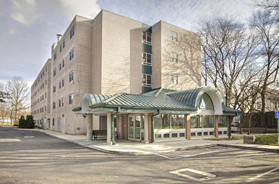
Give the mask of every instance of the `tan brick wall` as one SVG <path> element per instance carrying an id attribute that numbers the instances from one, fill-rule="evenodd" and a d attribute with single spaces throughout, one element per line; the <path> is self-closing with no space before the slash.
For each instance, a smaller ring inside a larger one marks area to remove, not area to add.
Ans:
<path id="1" fill-rule="evenodd" d="M 140 58 L 132 58 L 137 62 L 141 63 L 140 59 L 141 57 L 140 52 L 136 49 L 142 50 L 139 46 L 141 44 L 141 40 L 133 35 L 131 35 L 131 31 L 137 29 L 141 29 L 142 25 L 140 22 L 106 11 L 103 11 L 102 36 L 102 94 L 114 94 L 122 92 L 131 92 L 130 87 L 131 78 L 130 74 L 131 54 L 131 48 L 133 49 L 132 54 Z M 136 79 L 137 72 L 131 81 L 140 81 Z M 137 69 L 141 71 L 141 67 Z M 138 32 L 134 34 L 139 34 Z M 130 40 L 133 38 L 135 40 Z"/>
<path id="2" fill-rule="evenodd" d="M 197 34 L 183 29 L 165 22 L 161 21 L 161 41 L 162 39 L 161 49 L 162 77 L 161 81 L 162 83 L 162 87 L 180 90 L 184 90 L 196 88 L 201 86 L 201 51 L 200 36 Z M 170 62 L 170 52 L 174 52 L 178 54 L 178 63 Z M 178 37 L 178 41 L 176 42 L 171 41 L 170 36 L 170 31 L 176 32 Z M 178 84 L 171 84 L 171 74 L 178 74 Z"/>
<path id="3" fill-rule="evenodd" d="M 159 22 L 153 26 L 152 27 L 152 88 L 158 88 L 162 86 L 161 77 L 161 55 L 162 51 L 161 42 L 161 23 Z"/>
<path id="4" fill-rule="evenodd" d="M 50 86 L 51 64 L 51 59 L 48 59 L 43 67 L 40 72 L 36 79 L 32 85 L 31 90 L 31 113 L 34 119 L 37 126 L 40 126 L 39 122 L 42 118 L 42 120 L 46 120 L 50 115 L 50 91 L 48 86 Z"/>

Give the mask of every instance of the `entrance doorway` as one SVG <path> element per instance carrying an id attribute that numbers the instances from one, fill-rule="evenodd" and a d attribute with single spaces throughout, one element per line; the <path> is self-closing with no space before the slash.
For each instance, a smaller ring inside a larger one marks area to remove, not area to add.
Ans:
<path id="1" fill-rule="evenodd" d="M 139 141 L 144 140 L 144 115 L 129 115 L 128 130 L 128 140 L 132 140 Z"/>

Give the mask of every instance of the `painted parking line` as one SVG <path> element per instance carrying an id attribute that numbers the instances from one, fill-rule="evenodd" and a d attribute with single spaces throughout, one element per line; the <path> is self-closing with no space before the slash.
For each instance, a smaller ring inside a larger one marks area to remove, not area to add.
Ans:
<path id="1" fill-rule="evenodd" d="M 21 140 L 19 139 L 0 139 L 0 143 L 7 142 L 21 142 Z"/>
<path id="2" fill-rule="evenodd" d="M 172 154 L 165 154 L 165 155 L 163 154 L 155 153 L 155 155 L 171 160 L 173 160 L 183 158 L 193 157 L 201 155 L 203 155 L 213 153 L 221 151 L 219 150 L 216 150 L 212 151 L 205 152 L 194 154 L 188 155 Z"/>
<path id="3" fill-rule="evenodd" d="M 254 180 L 259 178 L 263 176 L 268 174 L 277 170 L 279 170 L 279 167 L 277 167 L 273 169 L 263 173 L 251 178 L 248 179 L 250 180 Z"/>
<path id="4" fill-rule="evenodd" d="M 183 177 L 196 181 L 203 181 L 211 179 L 211 178 L 215 178 L 217 176 L 215 175 L 201 171 L 196 170 L 188 168 L 183 168 L 185 169 L 181 169 L 174 171 L 169 172 L 172 174 L 173 174 Z"/>

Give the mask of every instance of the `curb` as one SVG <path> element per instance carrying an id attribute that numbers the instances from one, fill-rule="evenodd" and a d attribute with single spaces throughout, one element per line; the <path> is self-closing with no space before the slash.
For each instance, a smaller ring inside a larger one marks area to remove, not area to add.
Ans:
<path id="1" fill-rule="evenodd" d="M 277 149 L 262 148 L 260 147 L 253 147 L 240 145 L 236 145 L 222 144 L 217 144 L 217 146 L 228 147 L 238 148 L 242 149 L 255 150 L 261 151 L 272 152 L 279 153 L 279 148 Z"/>

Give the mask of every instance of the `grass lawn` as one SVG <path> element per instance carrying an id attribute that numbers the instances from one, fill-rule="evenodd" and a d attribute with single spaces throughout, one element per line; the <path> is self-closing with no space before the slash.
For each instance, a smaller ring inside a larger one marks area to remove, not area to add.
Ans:
<path id="1" fill-rule="evenodd" d="M 277 134 L 275 135 L 266 135 L 256 136 L 255 144 L 270 145 L 278 145 L 278 136 Z"/>

